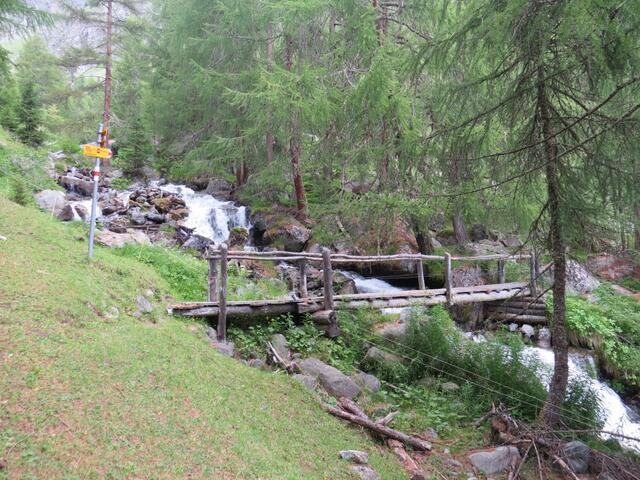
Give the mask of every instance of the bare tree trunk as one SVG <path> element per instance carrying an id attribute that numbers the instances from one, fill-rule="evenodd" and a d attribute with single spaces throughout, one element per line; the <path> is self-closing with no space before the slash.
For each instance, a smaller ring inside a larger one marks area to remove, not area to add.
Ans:
<path id="1" fill-rule="evenodd" d="M 273 31 L 271 26 L 269 26 L 267 32 L 267 42 L 266 47 L 267 63 L 269 68 L 271 68 L 273 61 Z M 272 131 L 267 131 L 265 140 L 266 144 L 266 159 L 267 163 L 271 163 L 273 160 L 273 145 L 274 141 Z"/>
<path id="2" fill-rule="evenodd" d="M 560 410 L 565 397 L 568 380 L 568 343 L 565 325 L 565 318 L 566 308 L 565 304 L 566 272 L 565 244 L 563 236 L 561 216 L 562 210 L 557 155 L 558 150 L 555 141 L 552 137 L 553 131 L 545 85 L 543 68 L 538 69 L 538 108 L 539 122 L 542 127 L 541 137 L 547 139 L 544 143 L 544 157 L 546 164 L 546 176 L 548 195 L 550 222 L 550 249 L 552 254 L 554 278 L 553 291 L 553 329 L 552 333 L 555 364 L 549 390 L 549 394 L 540 415 L 540 420 L 547 426 L 551 428 L 557 426 L 560 420 Z"/>
<path id="3" fill-rule="evenodd" d="M 464 245 L 469 241 L 462 213 L 456 209 L 453 215 L 452 222 L 453 229 L 457 244 Z"/>
<path id="4" fill-rule="evenodd" d="M 306 215 L 307 210 L 306 195 L 300 167 L 300 161 L 301 149 L 299 139 L 299 122 L 295 111 L 292 115 L 292 129 L 290 141 L 290 150 L 294 189 L 297 210 Z M 293 40 L 289 35 L 287 38 L 286 61 L 286 69 L 291 72 L 293 67 Z"/>
<path id="5" fill-rule="evenodd" d="M 635 236 L 634 242 L 634 246 L 635 250 L 640 251 L 640 201 L 636 201 L 635 212 L 635 217 L 634 238 Z"/>
<path id="6" fill-rule="evenodd" d="M 109 133 L 110 117 L 111 97 L 112 75 L 112 50 L 113 40 L 112 36 L 113 30 L 113 5 L 112 0 L 107 0 L 106 38 L 105 76 L 104 87 L 104 99 L 103 122 L 103 129 L 107 132 L 104 138 L 105 142 L 105 147 L 109 147 Z M 109 165 L 109 160 L 105 160 L 105 164 Z"/>

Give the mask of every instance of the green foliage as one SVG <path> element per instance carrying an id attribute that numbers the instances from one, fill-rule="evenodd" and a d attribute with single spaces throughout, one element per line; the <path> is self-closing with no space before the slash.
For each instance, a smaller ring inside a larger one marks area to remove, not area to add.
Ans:
<path id="1" fill-rule="evenodd" d="M 635 278 L 631 277 L 627 277 L 629 278 L 625 278 L 618 282 L 620 285 L 632 291 L 637 293 L 640 292 L 640 279 Z"/>
<path id="2" fill-rule="evenodd" d="M 25 206 L 31 202 L 31 195 L 23 179 L 19 177 L 14 177 L 14 189 L 12 199 L 15 202 L 20 205 Z"/>
<path id="3" fill-rule="evenodd" d="M 68 155 L 81 154 L 81 149 L 79 144 L 76 140 L 67 137 L 63 137 L 57 141 L 58 148 Z"/>
<path id="4" fill-rule="evenodd" d="M 149 155 L 151 150 L 149 142 L 146 138 L 141 119 L 139 117 L 135 117 L 128 133 L 127 138 L 123 141 L 118 153 L 118 164 L 122 166 L 125 173 L 131 176 L 138 177 L 143 175 L 143 168 L 147 165 Z"/>
<path id="5" fill-rule="evenodd" d="M 598 358 L 600 367 L 609 376 L 626 386 L 636 388 L 640 387 L 640 304 L 633 298 L 617 294 L 611 287 L 604 285 L 597 289 L 594 293 L 595 302 L 590 302 L 580 297 L 567 297 L 567 327 L 570 340 L 573 345 L 586 347 L 594 349 Z M 548 308 L 552 308 L 552 300 L 548 300 Z"/>

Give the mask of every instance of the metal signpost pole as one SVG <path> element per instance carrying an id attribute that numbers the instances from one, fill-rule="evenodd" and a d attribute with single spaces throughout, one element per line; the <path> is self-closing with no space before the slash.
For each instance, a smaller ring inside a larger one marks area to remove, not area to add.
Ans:
<path id="1" fill-rule="evenodd" d="M 91 213 L 90 225 L 88 257 L 93 258 L 93 248 L 96 224 L 99 180 L 100 176 L 100 157 L 96 157 L 96 161 L 94 169 L 92 173 L 93 181 L 93 189 Z M 97 140 L 97 144 L 100 145 L 101 143 L 103 132 L 103 124 L 101 123 L 99 127 Z"/>

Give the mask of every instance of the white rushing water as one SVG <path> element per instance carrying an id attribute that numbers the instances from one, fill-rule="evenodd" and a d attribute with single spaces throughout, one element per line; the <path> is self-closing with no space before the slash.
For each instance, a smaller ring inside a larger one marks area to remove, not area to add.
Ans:
<path id="1" fill-rule="evenodd" d="M 366 278 L 354 272 L 348 271 L 340 271 L 341 274 L 354 281 L 356 289 L 358 293 L 367 293 L 390 292 L 399 292 L 405 290 L 394 286 L 382 280 L 375 278 Z M 407 308 L 387 308 L 380 311 L 385 314 L 400 314 Z"/>
<path id="2" fill-rule="evenodd" d="M 596 369 L 593 357 L 580 353 L 569 353 L 569 375 L 570 379 L 582 381 L 595 393 L 599 401 L 600 412 L 599 417 L 603 422 L 602 430 L 613 432 L 630 437 L 640 438 L 640 417 L 628 407 L 624 403 L 620 396 L 607 384 L 591 376 Z M 527 347 L 524 352 L 527 359 L 539 362 L 542 367 L 542 380 L 547 386 L 551 378 L 554 364 L 554 356 L 552 350 L 534 347 Z M 626 447 L 640 452 L 640 442 L 623 438 L 618 438 L 619 442 Z M 608 438 L 611 436 L 603 433 L 602 438 Z M 581 412 L 575 412 L 577 416 Z"/>
<path id="3" fill-rule="evenodd" d="M 183 185 L 168 184 L 161 187 L 161 190 L 168 193 L 181 195 L 190 212 L 184 224 L 189 228 L 193 229 L 194 233 L 210 239 L 218 244 L 228 240 L 231 229 L 241 227 L 249 230 L 251 226 L 248 217 L 248 212 L 245 206 L 236 206 L 233 202 L 221 201 L 206 193 L 199 193 Z"/>

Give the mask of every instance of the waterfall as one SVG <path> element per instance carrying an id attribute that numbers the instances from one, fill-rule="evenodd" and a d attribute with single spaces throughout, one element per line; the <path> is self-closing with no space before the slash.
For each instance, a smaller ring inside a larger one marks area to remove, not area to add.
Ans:
<path id="1" fill-rule="evenodd" d="M 628 407 L 624 403 L 620 396 L 606 383 L 592 377 L 595 367 L 593 357 L 577 352 L 571 352 L 569 356 L 569 379 L 583 382 L 595 393 L 599 403 L 599 417 L 603 424 L 603 430 L 608 431 L 635 438 L 640 438 L 640 417 Z M 541 379 L 545 385 L 549 384 L 553 370 L 554 362 L 554 356 L 551 350 L 535 347 L 527 347 L 524 352 L 524 361 L 535 362 L 541 365 Z M 618 438 L 619 442 L 626 447 L 640 452 L 640 443 L 629 439 Z M 602 434 L 603 439 L 611 437 L 610 435 Z"/>
<path id="2" fill-rule="evenodd" d="M 246 206 L 236 206 L 233 202 L 221 201 L 206 193 L 199 193 L 183 185 L 168 184 L 161 187 L 163 192 L 180 195 L 188 208 L 189 214 L 185 221 L 185 226 L 192 229 L 198 235 L 213 240 L 217 245 L 229 239 L 230 232 L 233 228 L 240 227 L 249 230 L 251 226 L 248 217 L 248 212 Z"/>

